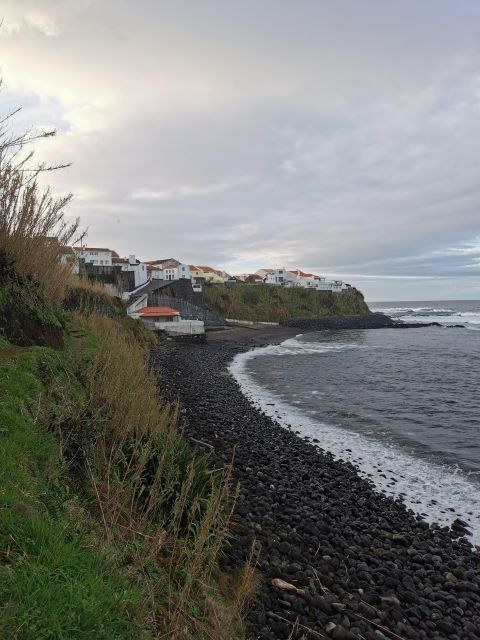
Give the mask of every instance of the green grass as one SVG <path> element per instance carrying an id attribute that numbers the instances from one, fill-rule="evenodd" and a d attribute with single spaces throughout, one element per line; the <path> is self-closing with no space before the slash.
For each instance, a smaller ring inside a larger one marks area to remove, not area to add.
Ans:
<path id="1" fill-rule="evenodd" d="M 219 471 L 209 472 L 206 457 L 195 455 L 178 430 L 178 408 L 159 398 L 155 380 L 144 363 L 152 337 L 132 321 L 66 314 L 65 348 L 60 351 L 44 347 L 20 347 L 4 341 L 0 345 L 0 638 L 24 640 L 147 639 L 183 630 L 175 636 L 180 640 L 238 640 L 244 637 L 236 596 L 222 598 L 214 569 L 226 531 L 230 486 Z M 150 484 L 157 477 L 158 487 Z"/>
<path id="2" fill-rule="evenodd" d="M 75 501 L 69 490 L 64 466 L 54 434 L 48 431 L 43 414 L 47 390 L 42 380 L 47 369 L 58 375 L 63 369 L 66 383 L 73 387 L 75 400 L 81 401 L 82 394 L 74 382 L 66 382 L 73 366 L 66 355 L 40 348 L 8 354 L 0 354 L 0 503 L 0 637 L 27 640 L 86 638 L 112 639 L 117 638 L 148 638 L 139 621 L 143 595 L 132 580 L 127 581 L 109 556 L 92 548 L 83 526 L 70 512 Z"/>
<path id="3" fill-rule="evenodd" d="M 318 291 L 301 288 L 284 288 L 272 285 L 260 285 L 241 283 L 204 285 L 203 296 L 203 303 L 205 307 L 223 317 L 244 320 L 275 322 L 280 322 L 298 318 L 312 318 L 330 315 L 348 315 L 365 314 L 370 312 L 361 293 L 355 290 L 340 294 L 334 294 L 330 292 Z"/>

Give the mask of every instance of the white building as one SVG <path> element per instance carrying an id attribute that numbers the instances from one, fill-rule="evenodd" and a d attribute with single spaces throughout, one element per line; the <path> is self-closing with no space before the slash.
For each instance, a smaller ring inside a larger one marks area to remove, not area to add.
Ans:
<path id="1" fill-rule="evenodd" d="M 277 268 L 268 273 L 267 273 L 264 280 L 265 284 L 271 284 L 279 286 L 290 287 L 294 285 L 294 279 L 292 274 L 284 268 Z"/>
<path id="2" fill-rule="evenodd" d="M 306 288 L 316 288 L 315 280 L 315 276 L 312 274 L 303 272 L 299 269 L 289 272 L 291 274 L 293 286 L 296 286 Z"/>
<path id="3" fill-rule="evenodd" d="M 330 289 L 334 292 L 338 293 L 342 291 L 342 285 L 343 285 L 342 281 L 338 280 L 334 280 L 331 282 L 332 288 Z"/>
<path id="4" fill-rule="evenodd" d="M 273 273 L 274 271 L 274 269 L 268 268 L 263 268 L 256 271 L 255 274 L 263 278 L 264 280 L 269 273 Z"/>
<path id="5" fill-rule="evenodd" d="M 73 247 L 78 259 L 83 260 L 87 264 L 91 264 L 99 266 L 112 266 L 112 258 L 119 258 L 118 253 L 107 248 L 83 247 Z"/>
<path id="6" fill-rule="evenodd" d="M 60 246 L 58 254 L 58 260 L 61 265 L 67 265 L 71 268 L 72 273 L 77 274 L 79 273 L 79 264 L 78 257 L 76 253 L 72 247 L 68 246 Z"/>
<path id="7" fill-rule="evenodd" d="M 192 278 L 189 265 L 182 263 L 175 259 L 167 259 L 163 260 L 159 260 L 149 261 L 147 264 L 151 273 L 155 273 L 155 277 L 152 279 L 161 279 L 171 281 L 185 279 L 191 280 Z"/>
<path id="8" fill-rule="evenodd" d="M 130 255 L 128 259 L 126 258 L 113 257 L 112 262 L 113 266 L 120 266 L 122 271 L 127 272 L 133 272 L 135 280 L 135 288 L 139 287 L 147 282 L 149 277 L 146 264 L 139 261 L 134 255 Z"/>
<path id="9" fill-rule="evenodd" d="M 163 268 L 159 265 L 157 265 L 147 264 L 147 271 L 151 280 L 163 280 L 164 278 L 164 272 Z"/>
<path id="10" fill-rule="evenodd" d="M 163 331 L 170 335 L 189 336 L 197 336 L 205 334 L 205 326 L 203 321 L 199 320 L 189 320 L 181 318 L 180 312 L 170 307 L 150 307 L 135 308 L 130 311 L 130 315 L 137 318 L 145 324 L 145 326 L 151 329 Z"/>

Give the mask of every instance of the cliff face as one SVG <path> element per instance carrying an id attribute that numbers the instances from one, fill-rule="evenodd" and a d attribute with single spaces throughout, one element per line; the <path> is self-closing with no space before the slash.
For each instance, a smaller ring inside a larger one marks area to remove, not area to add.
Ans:
<path id="1" fill-rule="evenodd" d="M 371 313 L 360 291 L 354 289 L 338 294 L 326 291 L 318 291 L 300 288 L 283 288 L 271 285 L 255 285 L 243 283 L 234 284 L 225 284 L 205 285 L 203 293 L 203 305 L 211 311 L 226 318 L 232 318 L 244 320 L 272 322 L 285 322 L 298 318 L 316 318 L 334 315 L 358 315 Z"/>
<path id="2" fill-rule="evenodd" d="M 33 280 L 17 273 L 13 265 L 4 252 L 0 250 L 0 338 L 5 339 L 18 346 L 29 346 L 36 345 L 52 347 L 58 349 L 63 348 L 63 317 L 46 299 Z"/>

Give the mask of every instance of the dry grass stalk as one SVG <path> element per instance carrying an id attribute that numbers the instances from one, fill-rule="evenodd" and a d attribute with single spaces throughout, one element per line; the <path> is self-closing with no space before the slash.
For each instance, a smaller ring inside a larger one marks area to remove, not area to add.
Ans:
<path id="1" fill-rule="evenodd" d="M 41 172 L 60 168 L 42 166 L 30 167 L 32 152 L 24 152 L 27 146 L 39 139 L 53 135 L 53 132 L 44 132 L 37 135 L 25 134 L 18 136 L 10 135 L 8 129 L 11 117 L 7 116 L 0 121 L 0 248 L 12 259 L 18 272 L 34 279 L 53 302 L 61 301 L 70 273 L 70 268 L 68 264 L 61 265 L 58 260 L 61 247 L 77 240 L 81 237 L 78 233 L 79 221 L 68 222 L 63 212 L 71 197 L 54 198 L 48 188 L 42 190 L 38 184 L 38 177 Z"/>
<path id="2" fill-rule="evenodd" d="M 204 585 L 211 583 L 211 575 L 227 535 L 228 523 L 234 500 L 231 490 L 231 465 L 220 471 L 209 472 L 205 458 L 193 454 L 180 434 L 178 405 L 161 401 L 153 374 L 148 369 L 146 348 L 141 346 L 130 332 L 109 318 L 91 315 L 87 317 L 77 316 L 75 322 L 87 334 L 93 334 L 97 342 L 84 369 L 83 378 L 88 391 L 91 411 L 86 420 L 89 429 L 84 445 L 84 454 L 89 471 L 86 475 L 90 485 L 90 495 L 107 530 L 107 536 L 114 540 L 142 538 L 144 553 L 147 545 L 151 562 L 158 565 L 167 576 L 170 603 L 169 628 L 182 629 L 198 623 L 187 611 L 192 600 L 198 601 Z M 207 614 L 207 597 L 201 617 Z M 246 598 L 242 587 L 239 603 Z M 189 636 L 178 631 L 177 638 Z"/>

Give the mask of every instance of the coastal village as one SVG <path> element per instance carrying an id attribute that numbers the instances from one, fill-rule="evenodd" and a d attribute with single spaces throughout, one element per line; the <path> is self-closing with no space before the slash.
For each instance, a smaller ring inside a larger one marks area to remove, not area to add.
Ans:
<path id="1" fill-rule="evenodd" d="M 59 246 L 58 255 L 60 263 L 70 266 L 73 273 L 102 284 L 114 295 L 121 297 L 126 302 L 128 315 L 140 320 L 152 329 L 161 329 L 170 334 L 183 335 L 203 335 L 206 325 L 216 321 L 195 303 L 195 294 L 201 294 L 204 286 L 222 284 L 234 285 L 238 282 L 259 286 L 270 285 L 286 288 L 302 288 L 339 294 L 353 288 L 350 284 L 305 272 L 299 269 L 289 270 L 284 267 L 262 268 L 253 273 L 234 274 L 206 265 L 193 265 L 171 258 L 142 261 L 133 254 L 121 258 L 116 251 L 105 247 Z"/>

